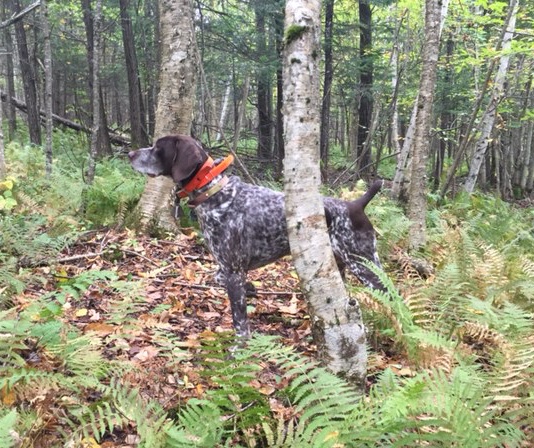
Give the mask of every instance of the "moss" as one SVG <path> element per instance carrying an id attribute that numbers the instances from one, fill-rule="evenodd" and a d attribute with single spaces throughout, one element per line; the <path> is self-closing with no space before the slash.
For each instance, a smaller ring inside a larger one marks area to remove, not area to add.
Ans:
<path id="1" fill-rule="evenodd" d="M 294 25 L 290 25 L 287 29 L 285 33 L 285 44 L 288 45 L 292 42 L 300 37 L 304 32 L 308 30 L 307 26 Z"/>

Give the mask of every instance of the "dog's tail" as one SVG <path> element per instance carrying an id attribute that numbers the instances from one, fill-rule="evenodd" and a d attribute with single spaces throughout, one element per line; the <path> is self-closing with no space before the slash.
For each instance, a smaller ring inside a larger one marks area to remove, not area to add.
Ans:
<path id="1" fill-rule="evenodd" d="M 363 196 L 354 201 L 357 206 L 364 210 L 367 205 L 374 197 L 380 190 L 383 184 L 383 180 L 379 179 L 375 180 L 371 186 Z"/>

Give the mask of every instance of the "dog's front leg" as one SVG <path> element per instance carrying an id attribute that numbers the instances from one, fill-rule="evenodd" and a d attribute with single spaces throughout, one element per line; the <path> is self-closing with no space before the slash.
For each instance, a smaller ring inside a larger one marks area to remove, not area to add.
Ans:
<path id="1" fill-rule="evenodd" d="M 226 285 L 231 307 L 234 328 L 238 337 L 247 338 L 250 336 L 250 331 L 247 316 L 247 311 L 246 294 L 245 281 L 246 277 L 244 273 L 231 273 L 226 276 Z"/>

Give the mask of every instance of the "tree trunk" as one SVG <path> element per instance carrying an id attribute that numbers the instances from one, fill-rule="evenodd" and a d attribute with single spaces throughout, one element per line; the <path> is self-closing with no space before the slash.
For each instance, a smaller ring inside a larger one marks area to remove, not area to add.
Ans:
<path id="1" fill-rule="evenodd" d="M 44 99 L 45 121 L 45 127 L 46 131 L 45 142 L 46 175 L 49 179 L 52 173 L 53 163 L 52 132 L 53 134 L 52 87 L 53 80 L 52 71 L 52 52 L 50 40 L 51 34 L 49 24 L 47 0 L 41 0 L 41 23 L 44 47 L 44 70 L 45 88 Z"/>
<path id="2" fill-rule="evenodd" d="M 475 128 L 475 122 L 486 93 L 491 83 L 491 78 L 496 65 L 497 58 L 492 58 L 487 69 L 485 79 L 479 91 L 470 116 L 459 144 L 456 153 L 447 173 L 446 179 L 440 190 L 440 197 L 443 198 L 446 194 L 453 181 L 456 171 L 460 165 L 471 139 L 472 132 Z M 500 38 L 495 49 L 495 53 L 499 53 L 505 40 L 504 37 L 507 32 L 506 24 L 511 16 L 514 12 L 513 8 L 509 8 L 507 17 L 502 30 Z"/>
<path id="3" fill-rule="evenodd" d="M 6 68 L 7 90 L 8 95 L 10 98 L 15 96 L 14 72 L 13 57 L 13 43 L 10 27 L 6 27 L 2 30 L 3 34 L 5 48 Z M 6 108 L 8 124 L 8 140 L 12 142 L 16 129 L 16 119 L 15 106 L 10 101 L 6 101 Z M 0 13 L 3 20 L 7 14 L 6 2 L 2 2 Z"/>
<path id="4" fill-rule="evenodd" d="M 258 137 L 257 156 L 262 159 L 269 159 L 272 155 L 272 112 L 271 93 L 270 70 L 269 65 L 264 62 L 267 57 L 266 28 L 265 25 L 265 8 L 263 0 L 254 0 L 255 21 L 256 29 L 256 39 L 257 51 L 256 61 L 259 61 L 256 66 L 257 76 L 257 99 L 258 121 Z"/>
<path id="5" fill-rule="evenodd" d="M 6 177 L 6 172 L 5 151 L 4 141 L 3 126 L 3 101 L 0 97 L 0 182 Z M 2 87 L 0 84 L 0 89 Z"/>
<path id="6" fill-rule="evenodd" d="M 155 138 L 174 133 L 190 134 L 193 114 L 197 69 L 197 55 L 194 31 L 194 17 L 192 0 L 159 0 L 161 65 L 160 72 L 158 102 L 156 113 Z M 139 204 L 139 208 L 142 218 L 142 223 L 146 225 L 152 219 L 157 226 L 176 232 L 176 225 L 169 208 L 169 195 L 174 187 L 172 180 L 162 176 L 154 178 L 149 178 Z"/>
<path id="7" fill-rule="evenodd" d="M 423 62 L 419 88 L 417 111 L 412 156 L 412 166 L 408 205 L 408 216 L 411 222 L 409 233 L 409 245 L 412 250 L 422 247 L 426 242 L 426 215 L 427 207 L 426 200 L 427 178 L 426 165 L 430 143 L 430 134 L 432 119 L 432 110 L 437 71 L 437 65 L 439 54 L 439 37 L 441 9 L 439 3 L 434 0 L 425 0 L 425 41 L 422 54 Z"/>
<path id="8" fill-rule="evenodd" d="M 476 141 L 474 153 L 470 163 L 470 170 L 464 185 L 465 191 L 469 193 L 473 192 L 480 169 L 484 160 L 493 126 L 495 121 L 498 105 L 503 97 L 504 85 L 509 64 L 510 55 L 507 53 L 510 48 L 514 32 L 518 7 L 518 0 L 510 0 L 509 13 L 504 24 L 505 31 L 502 41 L 502 49 L 503 53 L 500 58 L 499 67 L 496 74 L 490 101 L 484 113 L 479 126 L 480 131 L 480 135 Z"/>
<path id="9" fill-rule="evenodd" d="M 97 151 L 97 155 L 102 154 L 111 154 L 111 144 L 108 131 L 106 113 L 104 106 L 102 90 L 99 86 L 96 90 L 93 84 L 94 80 L 94 69 L 93 65 L 94 59 L 94 29 L 92 5 L 92 0 L 81 0 L 82 11 L 86 35 L 87 57 L 87 61 L 89 70 L 88 79 L 88 83 L 89 97 L 91 101 L 91 108 L 94 104 L 93 96 L 98 95 L 100 107 L 99 108 L 98 141 L 96 147 Z M 94 128 L 94 119 L 92 119 L 92 125 Z"/>
<path id="10" fill-rule="evenodd" d="M 451 33 L 446 41 L 446 54 L 444 80 L 445 88 L 442 93 L 442 112 L 440 118 L 441 137 L 439 140 L 439 146 L 435 158 L 433 178 L 433 184 L 434 190 L 438 189 L 443 170 L 445 158 L 447 151 L 447 146 L 451 143 L 450 132 L 454 118 L 450 111 L 454 108 L 451 102 L 451 97 L 450 93 L 454 86 L 452 82 L 453 74 L 453 68 L 451 63 L 454 47 L 454 41 Z"/>
<path id="11" fill-rule="evenodd" d="M 229 78 L 226 83 L 225 93 L 224 95 L 218 127 L 218 129 L 215 140 L 218 142 L 220 141 L 224 133 L 224 129 L 226 122 L 228 118 L 229 106 L 230 95 L 232 90 L 231 78 Z"/>
<path id="12" fill-rule="evenodd" d="M 534 121 L 529 121 L 526 125 L 525 136 L 521 143 L 522 151 L 524 153 L 519 181 L 519 185 L 522 191 L 527 191 L 527 182 L 529 177 L 531 166 L 531 161 L 534 160 L 534 148 L 533 143 L 534 125 Z M 532 109 L 534 106 L 534 96 L 531 92 L 529 100 L 530 106 Z"/>
<path id="13" fill-rule="evenodd" d="M 241 91 L 241 102 L 237 105 L 236 110 L 236 120 L 234 133 L 232 145 L 232 151 L 235 155 L 238 145 L 245 115 L 250 83 L 250 77 L 246 74 Z"/>
<path id="14" fill-rule="evenodd" d="M 319 70 L 320 0 L 289 0 L 286 4 L 285 48 L 284 53 L 284 118 L 286 156 L 284 161 L 285 175 L 286 213 L 291 252 L 308 304 L 313 337 L 318 349 L 319 357 L 333 372 L 341 374 L 358 385 L 363 386 L 366 372 L 366 361 L 365 332 L 358 303 L 347 295 L 331 249 L 325 220 L 323 203 L 319 191 L 320 179 L 319 156 L 319 123 L 320 119 L 319 94 Z"/>
<path id="15" fill-rule="evenodd" d="M 415 136 L 416 130 L 415 128 L 417 124 L 416 119 L 418 112 L 418 106 L 420 99 L 418 94 L 415 100 L 410 119 L 409 126 L 406 132 L 401 152 L 398 158 L 396 172 L 394 178 L 392 189 L 392 197 L 398 199 L 402 196 L 403 191 L 410 188 L 410 176 L 412 172 L 410 157 Z M 439 42 L 446 18 L 448 12 L 449 0 L 442 0 L 440 4 L 435 7 L 440 8 L 438 30 L 438 40 Z"/>
<path id="16" fill-rule="evenodd" d="M 146 104 L 148 124 L 148 131 L 149 139 L 155 135 L 155 129 L 157 93 L 157 79 L 158 68 L 160 64 L 159 53 L 156 47 L 156 42 L 159 42 L 159 28 L 151 24 L 159 23 L 159 15 L 157 2 L 147 1 L 144 4 L 144 13 L 146 18 L 150 18 L 151 28 L 145 33 L 143 33 L 144 59 L 146 82 Z"/>
<path id="17" fill-rule="evenodd" d="M 283 162 L 285 155 L 284 132 L 284 119 L 282 111 L 283 107 L 283 70 L 282 66 L 283 54 L 284 14 L 284 4 L 282 1 L 278 0 L 279 8 L 278 12 L 274 17 L 274 24 L 276 39 L 276 50 L 279 61 L 277 65 L 276 78 L 276 115 L 275 138 L 276 174 L 275 178 L 279 179 L 282 175 L 283 167 Z"/>
<path id="18" fill-rule="evenodd" d="M 333 26 L 334 0 L 326 0 L 325 11 L 324 49 L 324 81 L 321 114 L 320 143 L 320 152 L 322 180 L 326 183 L 328 179 L 328 172 L 330 133 L 330 123 L 331 91 L 333 80 L 333 55 L 332 50 Z"/>
<path id="19" fill-rule="evenodd" d="M 15 24 L 15 28 L 21 72 L 23 82 L 25 99 L 28 110 L 28 122 L 30 141 L 37 145 L 41 145 L 41 136 L 38 99 L 37 95 L 36 78 L 35 70 L 33 64 L 31 63 L 27 43 L 26 31 L 22 20 L 18 20 Z M 21 8 L 19 0 L 11 0 L 12 12 L 15 13 L 20 12 Z"/>
<path id="20" fill-rule="evenodd" d="M 532 152 L 534 152 L 534 125 L 531 121 L 529 124 L 529 129 L 527 135 L 527 139 L 526 144 L 530 149 L 531 152 L 528 169 L 528 174 L 526 177 L 525 186 L 525 190 L 531 194 L 534 190 L 534 155 Z"/>
<path id="21" fill-rule="evenodd" d="M 391 66 L 392 105 L 391 106 L 392 111 L 391 116 L 391 145 L 394 154 L 398 154 L 397 159 L 398 161 L 401 151 L 400 137 L 399 128 L 398 96 L 399 84 L 399 49 L 400 45 L 399 38 L 400 27 L 402 23 L 404 15 L 395 26 L 395 31 L 394 40 L 390 62 Z M 395 197 L 398 198 L 398 191 Z"/>
<path id="22" fill-rule="evenodd" d="M 130 119 L 132 146 L 135 147 L 147 146 L 149 141 L 146 124 L 145 110 L 142 96 L 139 70 L 135 47 L 134 37 L 130 15 L 128 10 L 129 0 L 120 0 L 120 8 L 121 24 L 128 86 Z"/>
<path id="23" fill-rule="evenodd" d="M 370 4 L 368 0 L 359 0 L 360 49 L 359 47 L 360 61 L 360 96 L 358 114 L 357 147 L 358 167 L 363 168 L 361 173 L 366 174 L 369 170 L 371 159 L 371 145 L 365 145 L 370 131 L 372 121 L 374 100 L 373 95 L 373 57 L 371 53 L 372 49 L 372 13 Z"/>
<path id="24" fill-rule="evenodd" d="M 98 146 L 100 131 L 101 119 L 100 115 L 101 109 L 101 97 L 98 93 L 100 90 L 100 74 L 101 52 L 101 36 L 102 6 L 102 0 L 96 0 L 93 22 L 93 42 L 92 79 L 93 92 L 92 101 L 92 116 L 93 120 L 87 175 L 86 181 L 90 185 L 93 183 L 95 175 L 96 161 L 98 153 Z"/>

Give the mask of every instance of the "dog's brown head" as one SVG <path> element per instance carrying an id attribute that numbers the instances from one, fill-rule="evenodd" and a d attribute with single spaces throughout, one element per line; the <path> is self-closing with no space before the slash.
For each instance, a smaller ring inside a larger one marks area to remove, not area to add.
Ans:
<path id="1" fill-rule="evenodd" d="M 194 175 L 203 164 L 207 160 L 208 156 L 198 141 L 191 137 L 183 135 L 170 135 L 158 139 L 155 143 L 153 147 L 145 148 L 134 151 L 130 151 L 128 155 L 133 168 L 142 173 L 153 177 L 162 175 L 172 177 L 173 181 L 180 186 L 186 184 L 190 178 Z"/>

